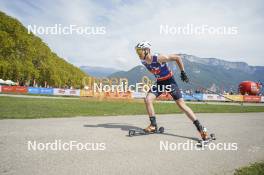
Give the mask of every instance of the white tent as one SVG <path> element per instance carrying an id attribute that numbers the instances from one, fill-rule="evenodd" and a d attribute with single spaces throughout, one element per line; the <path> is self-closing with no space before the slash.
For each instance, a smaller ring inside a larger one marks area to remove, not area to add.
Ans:
<path id="1" fill-rule="evenodd" d="M 7 85 L 16 85 L 18 83 L 12 82 L 14 81 L 8 80 L 4 81 L 3 79 L 0 79 L 0 84 Z"/>
<path id="2" fill-rule="evenodd" d="M 6 82 L 2 79 L 0 79 L 0 84 L 4 84 Z"/>

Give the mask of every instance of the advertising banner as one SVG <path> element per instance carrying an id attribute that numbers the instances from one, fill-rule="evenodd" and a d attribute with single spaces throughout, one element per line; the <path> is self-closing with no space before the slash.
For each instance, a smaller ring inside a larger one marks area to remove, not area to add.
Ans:
<path id="1" fill-rule="evenodd" d="M 43 88 L 29 87 L 28 89 L 28 93 L 31 94 L 38 94 L 49 95 L 53 95 L 53 88 Z"/>
<path id="2" fill-rule="evenodd" d="M 237 101 L 242 102 L 243 100 L 243 95 L 223 95 L 226 97 L 235 101 Z M 225 101 L 230 101 L 232 100 L 225 99 Z"/>
<path id="3" fill-rule="evenodd" d="M 27 93 L 27 87 L 21 86 L 2 86 L 2 92 L 11 93 Z"/>
<path id="4" fill-rule="evenodd" d="M 196 93 L 192 95 L 195 100 L 202 101 L 203 99 L 203 94 L 199 93 Z"/>
<path id="5" fill-rule="evenodd" d="M 225 98 L 222 96 L 215 94 L 203 94 L 203 100 L 208 101 L 225 101 Z"/>
<path id="6" fill-rule="evenodd" d="M 28 91 L 28 87 L 20 86 L 13 86 L 15 87 L 14 92 L 17 93 L 27 93 Z"/>
<path id="7" fill-rule="evenodd" d="M 72 96 L 80 96 L 80 89 L 71 89 L 73 90 L 69 89 L 69 95 Z"/>
<path id="8" fill-rule="evenodd" d="M 189 101 L 194 101 L 195 99 L 192 95 L 186 94 L 182 94 L 184 100 Z"/>
<path id="9" fill-rule="evenodd" d="M 260 102 L 261 100 L 261 96 L 253 96 L 245 95 L 243 96 L 244 98 L 244 102 Z"/>
<path id="10" fill-rule="evenodd" d="M 0 84 L 0 94 L 2 90 L 2 86 Z"/>
<path id="11" fill-rule="evenodd" d="M 261 96 L 261 102 L 264 102 L 264 96 Z"/>
<path id="12" fill-rule="evenodd" d="M 15 92 L 15 87 L 13 86 L 2 86 L 2 92 L 8 93 L 12 93 Z"/>
<path id="13" fill-rule="evenodd" d="M 28 89 L 28 93 L 31 94 L 40 94 L 40 88 L 30 87 Z"/>
<path id="14" fill-rule="evenodd" d="M 39 88 L 39 94 L 48 95 L 53 95 L 53 88 Z"/>
<path id="15" fill-rule="evenodd" d="M 78 88 L 77 90 L 73 89 L 67 89 L 55 88 L 53 89 L 53 93 L 54 95 L 58 95 L 73 96 L 80 96 L 80 91 Z"/>

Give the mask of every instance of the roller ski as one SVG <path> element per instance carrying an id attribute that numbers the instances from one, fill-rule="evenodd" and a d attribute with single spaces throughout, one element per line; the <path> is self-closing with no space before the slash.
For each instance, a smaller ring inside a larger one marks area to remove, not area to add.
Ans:
<path id="1" fill-rule="evenodd" d="M 164 127 L 159 127 L 158 129 L 157 125 L 154 126 L 150 124 L 147 128 L 143 129 L 129 129 L 129 133 L 128 134 L 130 137 L 138 135 L 144 135 L 153 134 L 164 133 Z"/>
<path id="2" fill-rule="evenodd" d="M 208 136 L 205 138 L 201 138 L 203 139 L 199 140 L 197 146 L 202 147 L 206 146 L 207 145 L 211 142 L 215 140 L 216 140 L 215 134 L 211 133 L 209 137 Z"/>
<path id="3" fill-rule="evenodd" d="M 198 140 L 198 144 L 197 146 L 201 147 L 206 145 L 211 142 L 211 141 L 216 140 L 215 135 L 216 134 L 210 134 L 208 137 L 208 133 L 206 128 L 202 125 L 200 123 L 198 120 L 195 120 L 193 123 L 196 127 L 201 137 L 201 138 L 202 139 Z"/>

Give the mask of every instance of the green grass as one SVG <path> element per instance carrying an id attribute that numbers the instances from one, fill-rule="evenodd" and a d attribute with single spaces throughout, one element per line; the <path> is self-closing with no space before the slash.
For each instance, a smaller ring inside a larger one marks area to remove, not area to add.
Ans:
<path id="1" fill-rule="evenodd" d="M 145 104 L 141 102 L 131 101 L 104 101 L 90 100 L 62 99 L 50 99 L 28 98 L 4 97 L 0 97 L 0 119 L 15 118 L 38 118 L 61 117 L 88 116 L 116 115 L 127 115 L 146 114 Z M 255 112 L 264 112 L 264 106 L 249 106 L 227 105 L 200 104 L 188 104 L 195 112 L 200 113 L 232 113 Z M 180 111 L 176 105 L 172 103 L 155 103 L 154 105 L 157 114 L 161 114 L 180 113 Z"/>
<path id="2" fill-rule="evenodd" d="M 250 166 L 239 168 L 241 169 L 236 169 L 234 175 L 264 175 L 264 161 L 261 162 L 252 164 Z"/>

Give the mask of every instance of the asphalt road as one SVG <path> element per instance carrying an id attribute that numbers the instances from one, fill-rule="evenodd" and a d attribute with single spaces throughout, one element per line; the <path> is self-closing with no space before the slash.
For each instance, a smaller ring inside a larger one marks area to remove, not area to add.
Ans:
<path id="1" fill-rule="evenodd" d="M 165 134 L 155 134 L 130 137 L 127 136 L 129 128 L 144 127 L 149 123 L 146 116 L 90 117 L 63 118 L 57 119 L 16 119 L 0 120 L 0 174 L 3 175 L 9 174 L 30 175 L 44 174 L 42 175 L 57 174 L 89 174 L 93 175 L 100 174 L 114 175 L 119 174 L 146 174 L 159 175 L 164 174 L 168 175 L 183 174 L 191 175 L 210 174 L 233 174 L 234 169 L 256 161 L 264 160 L 264 113 L 249 113 L 245 114 L 198 114 L 199 119 L 208 128 L 209 132 L 214 132 L 218 139 L 210 146 L 204 147 L 204 150 L 200 150 L 195 146 L 196 140 L 199 136 L 191 122 L 183 114 L 171 115 L 162 115 L 158 116 L 158 121 L 160 126 L 165 126 Z M 72 150 L 67 150 L 70 142 L 74 145 L 79 145 L 78 149 L 87 148 L 87 150 L 77 150 L 77 146 L 72 148 Z M 183 147 L 184 143 L 191 143 L 195 148 L 187 150 Z M 35 142 L 38 147 L 32 151 Z M 59 144 L 64 145 L 65 150 L 59 146 Z M 215 150 L 217 145 L 220 150 Z"/>

